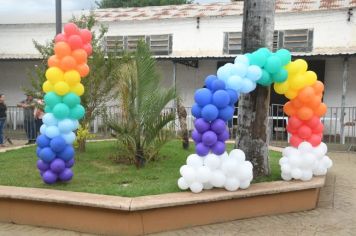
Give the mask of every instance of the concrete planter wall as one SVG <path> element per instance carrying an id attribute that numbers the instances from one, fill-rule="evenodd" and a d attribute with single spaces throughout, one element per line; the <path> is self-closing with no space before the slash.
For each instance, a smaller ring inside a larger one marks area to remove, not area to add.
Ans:
<path id="1" fill-rule="evenodd" d="M 77 231 L 110 235 L 138 235 L 182 228 L 191 226 L 215 223 L 258 216 L 300 211 L 309 210 L 316 208 L 319 192 L 325 181 L 325 177 L 316 177 L 308 182 L 293 181 L 289 182 L 280 181 L 254 184 L 247 190 L 239 190 L 235 192 L 228 192 L 224 190 L 218 190 L 206 191 L 200 194 L 185 192 L 130 198 L 84 193 L 41 189 L 0 186 L 0 221 L 73 230 Z"/>

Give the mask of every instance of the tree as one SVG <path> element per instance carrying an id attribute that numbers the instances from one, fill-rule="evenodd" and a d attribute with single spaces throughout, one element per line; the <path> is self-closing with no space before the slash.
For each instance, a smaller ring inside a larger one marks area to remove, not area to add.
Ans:
<path id="1" fill-rule="evenodd" d="M 185 107 L 184 107 L 180 98 L 177 98 L 176 102 L 176 106 L 177 112 L 178 117 L 181 130 L 182 145 L 183 149 L 189 149 L 189 134 L 187 126 L 187 113 Z"/>
<path id="2" fill-rule="evenodd" d="M 120 157 L 124 157 L 135 163 L 138 168 L 143 166 L 146 161 L 156 158 L 160 149 L 168 139 L 169 131 L 165 130 L 166 125 L 175 120 L 175 109 L 166 110 L 165 107 L 176 98 L 175 88 L 163 89 L 159 86 L 160 82 L 160 77 L 157 72 L 155 65 L 155 59 L 153 59 L 148 47 L 145 43 L 139 41 L 136 52 L 120 69 L 118 73 L 118 85 L 120 92 L 118 95 L 118 101 L 120 106 L 121 112 L 120 116 L 113 119 L 108 119 L 108 126 L 113 130 L 118 142 L 118 153 Z"/>
<path id="3" fill-rule="evenodd" d="M 237 137 L 235 145 L 239 148 L 245 151 L 247 157 L 252 163 L 254 167 L 254 176 L 269 175 L 268 150 L 269 137 L 268 132 L 268 121 L 270 94 L 270 87 L 263 87 L 258 85 L 255 91 L 249 94 L 244 95 L 240 98 L 239 105 L 238 126 Z M 272 49 L 274 25 L 275 0 L 244 0 L 244 6 L 242 44 L 242 51 L 245 53 L 254 51 L 261 47 L 267 47 Z"/>
<path id="4" fill-rule="evenodd" d="M 112 99 L 117 92 L 116 88 L 117 80 L 115 73 L 124 59 L 120 58 L 117 53 L 106 53 L 102 45 L 102 42 L 108 29 L 104 25 L 100 24 L 96 21 L 93 13 L 87 15 L 83 15 L 78 18 L 73 18 L 71 21 L 75 23 L 82 28 L 88 28 L 93 33 L 92 42 L 93 52 L 90 58 L 88 58 L 88 64 L 90 68 L 90 72 L 88 76 L 82 79 L 81 82 L 85 88 L 85 92 L 81 98 L 81 103 L 86 110 L 85 117 L 80 121 L 82 129 L 88 129 L 91 123 L 97 115 L 105 113 L 105 104 Z M 54 43 L 52 41 L 42 45 L 35 41 L 33 42 L 36 48 L 42 56 L 41 63 L 35 68 L 33 72 L 29 74 L 31 84 L 31 88 L 24 88 L 25 91 L 35 96 L 40 98 L 43 96 L 42 85 L 46 79 L 44 75 L 47 68 L 47 61 L 49 57 L 54 54 L 53 49 Z M 80 148 L 80 151 L 85 151 L 85 143 L 87 136 L 76 137 Z M 95 32 L 93 28 L 98 25 L 98 30 Z M 81 132 L 85 134 L 89 132 Z"/>
<path id="5" fill-rule="evenodd" d="M 100 8 L 117 8 L 136 7 L 153 6 L 170 5 L 174 5 L 189 4 L 193 2 L 190 0 L 102 0 L 100 1 L 96 1 L 97 6 Z"/>

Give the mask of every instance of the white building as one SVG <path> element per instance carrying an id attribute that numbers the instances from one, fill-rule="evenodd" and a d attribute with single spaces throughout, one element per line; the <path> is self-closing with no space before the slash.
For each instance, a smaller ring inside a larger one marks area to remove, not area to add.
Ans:
<path id="1" fill-rule="evenodd" d="M 158 65 L 162 73 L 164 85 L 176 86 L 183 99 L 186 106 L 191 106 L 193 102 L 193 94 L 195 90 L 203 85 L 204 78 L 208 75 L 216 73 L 217 68 L 227 62 L 232 60 L 240 51 L 243 2 L 234 3 L 217 3 L 200 5 L 196 4 L 174 6 L 110 9 L 94 10 L 99 21 L 109 26 L 109 30 L 106 44 L 109 51 L 115 45 L 127 50 L 134 49 L 138 38 L 144 38 L 149 44 L 158 61 Z M 356 7 L 356 2 L 351 0 L 326 1 L 278 0 L 276 5 L 275 34 L 274 48 L 281 47 L 290 49 L 295 57 L 304 58 L 309 62 L 310 68 L 318 74 L 319 80 L 324 81 L 326 88 L 324 100 L 329 106 L 341 106 L 342 82 L 345 60 L 349 65 L 346 98 L 346 106 L 356 106 L 356 20 L 352 9 Z M 32 40 L 43 42 L 53 39 L 55 33 L 54 14 L 50 19 L 44 18 L 19 19 L 15 22 L 0 22 L 0 93 L 6 94 L 9 105 L 14 105 L 23 97 L 21 87 L 29 83 L 26 72 L 39 62 L 39 56 L 33 45 Z M 286 100 L 281 96 L 273 95 L 271 103 L 283 104 Z"/>

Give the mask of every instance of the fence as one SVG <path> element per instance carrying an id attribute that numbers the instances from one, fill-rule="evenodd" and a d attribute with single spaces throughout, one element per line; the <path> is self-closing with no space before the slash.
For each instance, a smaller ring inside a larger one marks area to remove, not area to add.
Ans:
<path id="1" fill-rule="evenodd" d="M 329 107 L 327 113 L 321 119 L 324 125 L 324 142 L 331 143 L 343 143 L 352 145 L 356 145 L 356 107 L 347 107 L 343 108 L 339 107 Z M 286 126 L 289 118 L 283 113 L 283 105 L 277 104 L 270 105 L 269 118 L 270 141 L 287 142 L 288 140 L 288 134 L 286 130 Z M 23 110 L 22 108 L 14 107 L 8 107 L 7 116 L 7 123 L 5 127 L 5 135 L 13 139 L 26 139 Z M 108 106 L 104 114 L 96 117 L 91 125 L 91 132 L 95 133 L 98 137 L 110 137 L 111 132 L 105 122 L 106 119 L 119 119 L 122 117 L 122 113 L 119 107 L 115 106 Z M 238 108 L 236 107 L 233 118 L 228 124 L 231 140 L 236 138 L 238 112 Z M 187 126 L 189 131 L 193 130 L 193 124 L 194 118 L 191 113 L 191 107 L 186 107 L 187 115 Z M 180 129 L 178 118 L 166 127 L 178 133 Z M 163 113 L 169 110 L 176 110 L 173 108 L 166 108 Z"/>

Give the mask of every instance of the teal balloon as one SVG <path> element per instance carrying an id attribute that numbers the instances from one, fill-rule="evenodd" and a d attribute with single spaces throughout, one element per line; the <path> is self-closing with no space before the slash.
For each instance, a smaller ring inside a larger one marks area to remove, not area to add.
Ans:
<path id="1" fill-rule="evenodd" d="M 63 119 L 68 117 L 70 112 L 70 111 L 69 107 L 65 104 L 64 103 L 60 103 L 58 104 L 53 108 L 53 112 L 54 116 L 58 119 Z"/>
<path id="2" fill-rule="evenodd" d="M 275 74 L 272 75 L 272 79 L 274 83 L 275 82 L 281 83 L 287 80 L 288 74 L 287 69 L 286 71 L 283 67 L 280 71 Z"/>
<path id="3" fill-rule="evenodd" d="M 262 77 L 256 82 L 259 84 L 263 86 L 267 86 L 271 85 L 273 81 L 272 80 L 270 75 L 267 71 L 263 69 L 262 72 Z"/>
<path id="4" fill-rule="evenodd" d="M 84 117 L 85 113 L 85 110 L 83 106 L 81 105 L 77 105 L 71 109 L 70 112 L 70 118 L 78 120 Z"/>
<path id="5" fill-rule="evenodd" d="M 283 66 L 287 65 L 290 61 L 291 63 L 291 55 L 290 51 L 289 51 L 286 49 L 280 49 L 274 54 L 278 57 L 279 57 Z"/>
<path id="6" fill-rule="evenodd" d="M 260 48 L 256 51 L 259 53 L 263 54 L 265 57 L 266 58 L 267 58 L 272 55 L 272 53 L 269 49 L 264 47 L 265 48 Z"/>
<path id="7" fill-rule="evenodd" d="M 46 105 L 44 109 L 45 113 L 52 113 L 52 108 L 48 105 Z"/>
<path id="8" fill-rule="evenodd" d="M 267 60 L 267 57 L 264 52 L 260 52 L 256 51 L 252 53 L 249 59 L 250 59 L 250 65 L 256 65 L 260 67 L 263 67 L 265 64 Z"/>
<path id="9" fill-rule="evenodd" d="M 62 101 L 61 96 L 58 95 L 54 92 L 49 92 L 44 96 L 44 100 L 45 104 L 51 107 L 53 107 Z"/>
<path id="10" fill-rule="evenodd" d="M 265 70 L 271 74 L 274 74 L 280 71 L 282 66 L 281 59 L 280 61 L 279 57 L 273 55 L 273 56 L 268 57 L 268 58 L 264 67 Z"/>
<path id="11" fill-rule="evenodd" d="M 66 94 L 63 98 L 63 103 L 67 105 L 68 107 L 72 108 L 79 104 L 80 104 L 80 97 L 74 93 L 70 93 Z"/>

